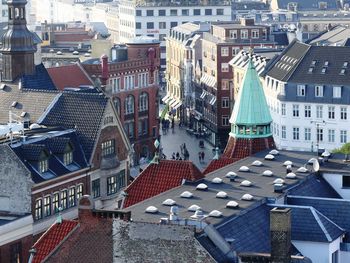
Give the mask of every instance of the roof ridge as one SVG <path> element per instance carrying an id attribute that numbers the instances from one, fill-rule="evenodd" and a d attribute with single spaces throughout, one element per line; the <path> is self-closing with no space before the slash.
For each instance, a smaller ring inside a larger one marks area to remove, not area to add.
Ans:
<path id="1" fill-rule="evenodd" d="M 349 202 L 350 204 L 350 200 L 348 199 L 333 198 L 325 197 L 306 196 L 296 195 L 287 195 L 287 199 L 288 197 L 295 198 L 302 198 L 306 199 L 321 200 L 333 201 L 342 202 Z"/>
<path id="2" fill-rule="evenodd" d="M 311 211 L 319 226 L 325 235 L 329 243 L 330 242 L 332 241 L 332 239 L 326 228 L 320 218 L 316 211 L 318 211 L 315 208 L 311 207 Z"/>

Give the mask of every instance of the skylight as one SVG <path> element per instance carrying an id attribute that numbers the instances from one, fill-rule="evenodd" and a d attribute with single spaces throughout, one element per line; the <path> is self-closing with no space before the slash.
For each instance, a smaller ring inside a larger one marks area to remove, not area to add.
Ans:
<path id="1" fill-rule="evenodd" d="M 273 175 L 273 172 L 270 170 L 265 170 L 262 175 L 264 176 L 268 176 L 269 177 Z"/>
<path id="2" fill-rule="evenodd" d="M 13 101 L 11 105 L 11 107 L 16 107 L 17 105 L 17 101 Z"/>
<path id="3" fill-rule="evenodd" d="M 273 183 L 276 184 L 284 184 L 284 180 L 280 178 L 278 178 L 274 180 Z"/>
<path id="4" fill-rule="evenodd" d="M 327 69 L 326 67 L 323 67 L 321 71 L 322 74 L 325 74 Z"/>
<path id="5" fill-rule="evenodd" d="M 183 191 L 185 192 L 181 193 L 180 197 L 185 198 L 192 198 L 193 196 L 193 194 L 192 193 L 188 191 Z"/>
<path id="6" fill-rule="evenodd" d="M 274 160 L 275 158 L 275 156 L 271 154 L 267 154 L 265 157 L 266 160 Z"/>
<path id="7" fill-rule="evenodd" d="M 297 169 L 297 172 L 304 173 L 308 172 L 308 169 L 304 167 L 301 167 Z"/>
<path id="8" fill-rule="evenodd" d="M 346 70 L 344 69 L 345 68 L 341 69 L 339 74 L 341 75 L 345 75 Z"/>
<path id="9" fill-rule="evenodd" d="M 314 60 L 311 62 L 311 66 L 315 66 L 317 62 L 318 61 Z"/>
<path id="10" fill-rule="evenodd" d="M 227 193 L 223 191 L 221 191 L 216 194 L 216 198 L 227 198 Z"/>
<path id="11" fill-rule="evenodd" d="M 244 172 L 249 172 L 249 168 L 246 166 L 241 166 L 239 169 L 239 171 Z"/>
<path id="12" fill-rule="evenodd" d="M 263 163 L 261 161 L 257 160 L 253 162 L 252 165 L 255 166 L 262 166 Z"/>
<path id="13" fill-rule="evenodd" d="M 176 202 L 172 199 L 167 199 L 161 204 L 168 206 L 172 206 L 176 204 Z"/>
<path id="14" fill-rule="evenodd" d="M 148 213 L 157 213 L 158 211 L 158 209 L 154 206 L 150 206 L 146 208 L 145 212 Z"/>
<path id="15" fill-rule="evenodd" d="M 195 204 L 191 205 L 190 208 L 189 206 L 187 210 L 191 212 L 194 212 L 200 209 L 201 209 L 201 207 Z"/>
<path id="16" fill-rule="evenodd" d="M 201 184 L 197 185 L 196 189 L 199 190 L 207 190 L 208 188 L 209 187 L 205 184 L 203 183 L 199 183 Z"/>
<path id="17" fill-rule="evenodd" d="M 297 178 L 296 174 L 291 172 L 292 173 L 288 173 L 286 176 L 287 179 L 296 179 Z"/>
<path id="18" fill-rule="evenodd" d="M 241 186 L 250 187 L 252 184 L 253 183 L 248 180 L 245 180 L 240 183 Z"/>
<path id="19" fill-rule="evenodd" d="M 239 206 L 239 204 L 235 201 L 229 201 L 226 205 L 227 208 L 238 208 Z"/>
<path id="20" fill-rule="evenodd" d="M 328 67 L 329 65 L 329 61 L 325 61 L 324 63 L 324 67 Z"/>
<path id="21" fill-rule="evenodd" d="M 219 184 L 223 182 L 224 181 L 220 178 L 216 177 L 212 179 L 212 183 L 217 184 Z"/>
<path id="22" fill-rule="evenodd" d="M 210 212 L 209 215 L 211 217 L 221 217 L 222 216 L 222 212 L 221 212 L 217 210 L 214 210 Z"/>
<path id="23" fill-rule="evenodd" d="M 343 63 L 343 67 L 346 68 L 348 67 L 348 62 L 346 61 Z"/>
<path id="24" fill-rule="evenodd" d="M 249 194 L 244 194 L 241 198 L 242 200 L 249 201 L 253 200 L 253 196 Z"/>
<path id="25" fill-rule="evenodd" d="M 313 68 L 311 67 L 308 69 L 308 73 L 312 73 L 313 72 Z"/>

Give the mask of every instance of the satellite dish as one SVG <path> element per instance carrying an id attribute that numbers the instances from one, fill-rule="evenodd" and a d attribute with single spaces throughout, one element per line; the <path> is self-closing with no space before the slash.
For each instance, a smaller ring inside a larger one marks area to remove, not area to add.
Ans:
<path id="1" fill-rule="evenodd" d="M 320 165 L 317 159 L 316 158 L 312 158 L 307 162 L 310 163 L 314 166 L 313 167 L 314 172 L 318 172 L 320 168 Z"/>

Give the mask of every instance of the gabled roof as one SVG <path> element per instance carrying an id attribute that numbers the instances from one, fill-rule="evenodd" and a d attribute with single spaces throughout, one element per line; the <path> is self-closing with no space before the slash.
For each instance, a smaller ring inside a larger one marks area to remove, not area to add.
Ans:
<path id="1" fill-rule="evenodd" d="M 255 125 L 268 124 L 272 122 L 272 120 L 263 89 L 261 85 L 259 77 L 256 71 L 251 59 L 249 59 L 246 72 L 243 79 L 242 84 L 239 91 L 238 97 L 235 103 L 230 122 L 237 125 Z"/>
<path id="2" fill-rule="evenodd" d="M 40 64 L 35 66 L 35 74 L 31 75 L 25 75 L 21 77 L 21 82 L 22 88 L 29 89 L 50 90 L 56 90 L 56 88 L 52 80 L 43 64 L 42 63 Z"/>
<path id="3" fill-rule="evenodd" d="M 64 88 L 70 87 L 74 88 L 78 88 L 83 85 L 89 86 L 93 86 L 94 84 L 82 67 L 78 64 L 73 64 L 75 65 L 71 65 L 49 68 L 47 70 L 55 85 L 59 90 L 64 90 Z"/>
<path id="4" fill-rule="evenodd" d="M 183 179 L 190 181 L 195 181 L 199 180 L 203 178 L 203 176 L 199 169 L 190 161 L 166 160 L 160 160 L 158 164 L 149 164 L 141 174 L 127 187 L 125 191 L 127 194 L 124 204 L 125 208 L 157 195 L 168 190 L 179 186 L 183 183 Z"/>
<path id="5" fill-rule="evenodd" d="M 68 129 L 75 129 L 87 159 L 89 161 L 93 151 L 98 135 L 108 100 L 103 94 L 82 93 L 68 92 L 63 92 L 58 100 L 44 118 L 41 124 L 48 126 L 56 126 Z"/>
<path id="6" fill-rule="evenodd" d="M 63 241 L 78 225 L 78 221 L 66 220 L 62 220 L 62 223 L 54 223 L 37 241 L 32 247 L 35 248 L 36 252 L 34 257 L 32 263 L 41 263 L 48 255 L 52 253 L 55 248 L 60 245 Z"/>

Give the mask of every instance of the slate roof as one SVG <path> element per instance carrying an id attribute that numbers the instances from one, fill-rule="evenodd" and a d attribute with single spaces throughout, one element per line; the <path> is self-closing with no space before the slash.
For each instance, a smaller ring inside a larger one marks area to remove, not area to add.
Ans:
<path id="1" fill-rule="evenodd" d="M 21 82 L 22 88 L 29 89 L 50 90 L 56 90 L 56 88 L 52 80 L 43 64 L 42 63 L 40 64 L 35 66 L 35 74 L 31 75 L 25 75 L 21 77 Z"/>
<path id="2" fill-rule="evenodd" d="M 87 159 L 89 161 L 92 154 L 95 142 L 97 140 L 98 134 L 104 113 L 108 100 L 103 94 L 87 93 L 63 92 L 62 95 L 47 114 L 42 121 L 41 124 L 48 126 L 56 126 L 68 129 L 75 129 L 84 152 Z"/>
<path id="3" fill-rule="evenodd" d="M 36 250 L 35 256 L 34 257 L 32 263 L 41 263 L 56 247 L 60 245 L 60 244 L 78 225 L 78 221 L 66 220 L 62 220 L 62 223 L 54 223 L 36 242 L 33 246 Z"/>
<path id="4" fill-rule="evenodd" d="M 190 161 L 166 160 L 160 160 L 159 164 L 155 164 L 151 163 L 145 169 L 125 190 L 127 194 L 124 204 L 125 208 L 147 199 L 157 195 L 168 190 L 181 185 L 184 179 L 191 181 L 195 181 L 199 180 L 203 178 L 203 176 L 199 169 Z"/>
<path id="5" fill-rule="evenodd" d="M 297 3 L 297 7 L 298 11 L 314 11 L 318 10 L 320 11 L 318 3 L 321 1 L 317 0 L 306 0 L 308 1 L 302 0 L 275 0 L 275 2 L 277 2 L 279 10 L 280 9 L 288 9 L 288 3 L 294 2 L 292 3 Z M 327 6 L 327 9 L 325 10 L 338 10 L 337 0 L 325 0 L 321 2 L 326 2 Z"/>
<path id="6" fill-rule="evenodd" d="M 70 65 L 50 68 L 47 70 L 55 85 L 59 90 L 63 90 L 68 87 L 77 88 L 82 85 L 94 86 L 94 84 L 82 67 L 78 64 L 73 64 L 75 65 Z"/>

